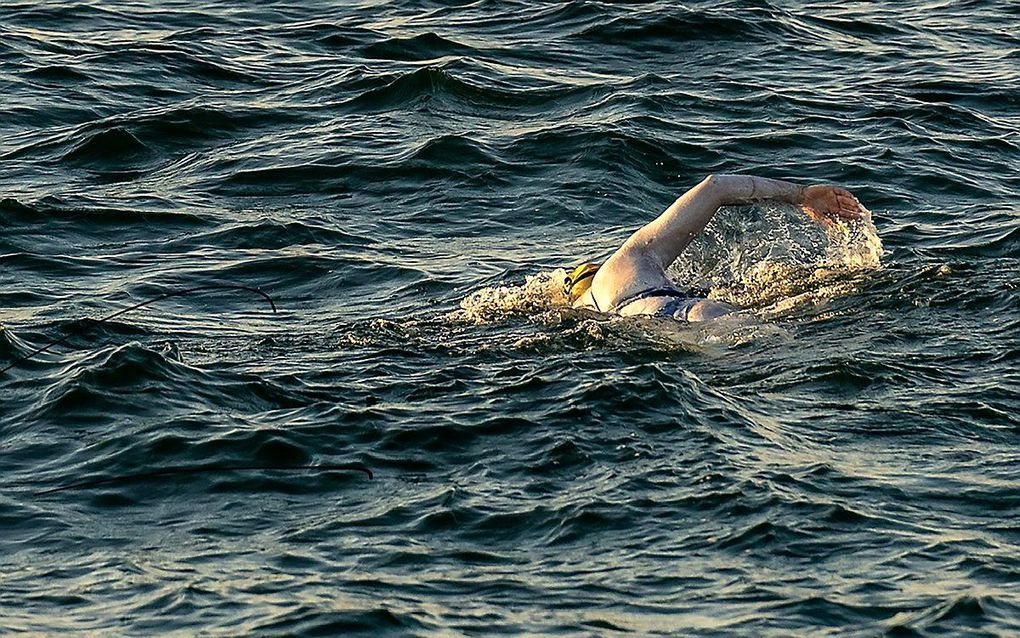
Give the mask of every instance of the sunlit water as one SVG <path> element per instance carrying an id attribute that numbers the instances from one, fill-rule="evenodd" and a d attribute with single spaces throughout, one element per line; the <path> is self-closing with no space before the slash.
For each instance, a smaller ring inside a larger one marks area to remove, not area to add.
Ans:
<path id="1" fill-rule="evenodd" d="M 1013 635 L 1020 632 L 1020 434 L 1018 384 L 1020 132 L 1020 13 L 1012 2 L 472 3 L 181 2 L 3 3 L 0 20 L 0 369 L 52 339 L 81 334 L 0 376 L 0 633 L 128 635 Z M 570 310 L 561 290 L 565 268 L 603 257 L 707 174 L 725 171 L 837 184 L 850 188 L 873 213 L 870 221 L 820 228 L 790 206 L 725 208 L 671 270 L 679 285 L 702 285 L 745 310 L 724 320 L 696 325 Z M 243 471 L 157 477 L 39 495 L 46 488 L 186 465 L 358 465 L 374 471 Z M 85 322 L 179 287 L 212 283 L 258 286 L 274 297 L 279 313 L 255 295 L 221 290 L 166 300 L 99 326 Z"/>

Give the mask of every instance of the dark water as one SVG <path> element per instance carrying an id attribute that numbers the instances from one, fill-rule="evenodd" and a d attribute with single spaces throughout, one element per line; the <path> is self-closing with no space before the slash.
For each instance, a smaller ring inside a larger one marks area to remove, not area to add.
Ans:
<path id="1" fill-rule="evenodd" d="M 78 328 L 94 328 L 0 377 L 0 633 L 128 635 L 1017 635 L 1020 631 L 1020 431 L 1018 390 L 1020 130 L 1020 9 L 1011 1 L 561 3 L 299 2 L 13 2 L 0 9 L 0 366 Z M 845 185 L 871 209 L 884 250 L 866 227 L 828 236 L 779 206 L 725 211 L 677 270 L 750 307 L 741 321 L 691 327 L 572 313 L 554 290 L 559 268 L 603 255 L 705 174 L 735 172 Z M 190 464 L 364 464 L 376 477 L 341 471 L 247 472 L 188 475 L 37 495 L 45 487 Z M 98 327 L 85 322 L 165 291 L 208 283 L 257 285 L 275 297 L 279 314 L 254 295 L 225 291 L 167 300 Z"/>

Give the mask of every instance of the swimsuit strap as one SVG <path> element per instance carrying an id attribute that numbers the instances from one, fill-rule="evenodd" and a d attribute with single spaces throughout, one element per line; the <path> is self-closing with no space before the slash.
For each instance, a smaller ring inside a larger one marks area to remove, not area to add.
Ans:
<path id="1" fill-rule="evenodd" d="M 691 295 L 692 291 L 684 292 L 673 288 L 663 287 L 657 288 L 649 288 L 629 296 L 623 299 L 613 306 L 608 312 L 613 313 L 631 303 L 651 297 L 665 297 L 688 298 L 695 297 L 698 295 Z"/>
<path id="2" fill-rule="evenodd" d="M 679 299 L 702 299 L 707 298 L 709 290 L 701 288 L 692 288 L 685 291 L 681 291 L 671 287 L 660 287 L 658 288 L 649 288 L 627 297 L 606 311 L 603 311 L 597 301 L 591 288 L 590 288 L 583 294 L 589 297 L 595 309 L 600 312 L 614 313 L 628 304 L 650 297 L 671 297 Z"/>

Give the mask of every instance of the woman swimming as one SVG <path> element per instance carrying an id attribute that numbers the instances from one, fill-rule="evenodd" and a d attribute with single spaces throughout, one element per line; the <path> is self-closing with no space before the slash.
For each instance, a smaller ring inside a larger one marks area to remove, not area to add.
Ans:
<path id="1" fill-rule="evenodd" d="M 738 310 L 734 305 L 708 299 L 703 294 L 680 290 L 667 277 L 666 270 L 697 234 L 701 232 L 721 207 L 767 201 L 775 201 L 798 205 L 817 223 L 831 223 L 832 218 L 863 219 L 864 213 L 857 199 L 844 189 L 829 185 L 800 186 L 789 182 L 760 177 L 732 175 L 711 175 L 680 197 L 656 219 L 638 230 L 602 264 L 588 263 L 577 267 L 565 281 L 571 306 L 624 315 L 665 316 L 687 321 L 701 321 L 716 318 Z"/>

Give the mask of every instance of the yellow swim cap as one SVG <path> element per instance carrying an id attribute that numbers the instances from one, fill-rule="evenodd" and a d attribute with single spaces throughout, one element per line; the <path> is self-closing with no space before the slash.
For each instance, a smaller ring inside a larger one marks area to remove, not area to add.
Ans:
<path id="1" fill-rule="evenodd" d="M 566 291 L 571 304 L 588 291 L 594 277 L 601 265 L 600 263 L 585 263 L 575 268 L 565 280 Z"/>

